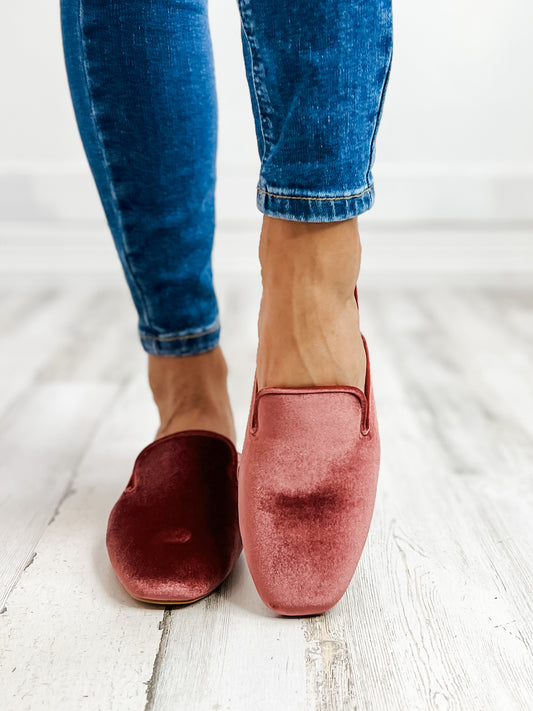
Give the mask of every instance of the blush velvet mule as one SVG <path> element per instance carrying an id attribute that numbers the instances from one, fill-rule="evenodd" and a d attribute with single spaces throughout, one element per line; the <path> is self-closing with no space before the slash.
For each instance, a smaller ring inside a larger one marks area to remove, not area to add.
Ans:
<path id="1" fill-rule="evenodd" d="M 159 438 L 147 445 L 137 456 L 129 483 L 111 511 L 108 522 L 106 544 L 113 569 L 130 596 L 142 601 L 163 604 L 177 604 L 193 602 L 209 594 L 230 574 L 242 550 L 237 511 L 237 469 L 239 455 L 231 441 L 221 434 L 204 430 L 185 430 Z"/>
<path id="2" fill-rule="evenodd" d="M 263 602 L 280 615 L 305 615 L 325 612 L 337 603 L 346 590 L 354 574 L 367 538 L 374 507 L 380 459 L 380 444 L 366 339 L 362 336 L 367 364 L 364 392 L 355 386 L 267 387 L 259 390 L 255 377 L 246 433 L 238 470 L 238 499 L 240 528 L 247 563 L 256 588 Z"/>

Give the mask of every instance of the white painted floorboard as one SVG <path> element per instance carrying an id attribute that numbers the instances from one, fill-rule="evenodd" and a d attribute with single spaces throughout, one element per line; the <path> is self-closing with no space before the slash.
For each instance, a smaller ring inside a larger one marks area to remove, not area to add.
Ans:
<path id="1" fill-rule="evenodd" d="M 134 309 L 123 286 L 27 286 L 0 291 L 0 383 L 0 579 L 4 597 L 0 617 L 0 708 L 10 711 L 54 710 L 151 711 L 396 711 L 530 711 L 533 684 L 533 289 L 414 287 L 383 290 L 369 286 L 360 290 L 361 326 L 369 345 L 382 444 L 382 461 L 376 506 L 369 538 L 353 581 L 342 600 L 325 615 L 285 619 L 266 609 L 255 590 L 243 554 L 231 576 L 212 595 L 194 604 L 166 609 L 135 602 L 121 589 L 107 559 L 104 536 L 108 513 L 127 481 L 137 452 L 153 438 L 158 421 L 146 380 L 145 359 L 136 338 Z M 223 342 L 230 366 L 230 384 L 241 448 L 253 376 L 259 286 L 243 273 L 239 278 L 219 277 Z"/>

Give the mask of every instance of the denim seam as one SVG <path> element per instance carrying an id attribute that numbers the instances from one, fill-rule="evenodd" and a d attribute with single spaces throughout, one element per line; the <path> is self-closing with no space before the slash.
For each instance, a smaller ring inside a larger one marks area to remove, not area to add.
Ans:
<path id="1" fill-rule="evenodd" d="M 263 152 L 260 160 L 263 165 L 267 152 L 267 148 L 270 144 L 270 139 L 267 145 L 267 130 L 266 132 L 265 125 L 267 111 L 265 111 L 266 104 L 263 102 L 268 101 L 270 112 L 272 109 L 265 86 L 258 75 L 258 70 L 262 63 L 258 51 L 257 43 L 253 39 L 253 26 L 250 20 L 250 10 L 245 0 L 238 0 L 240 6 L 242 27 L 249 47 L 251 62 L 251 74 L 253 87 L 259 114 L 261 133 L 263 140 Z M 258 91 L 258 83 L 260 84 L 261 91 Z"/>
<path id="2" fill-rule="evenodd" d="M 297 196 L 278 194 L 272 193 L 257 186 L 257 191 L 275 198 L 306 200 L 320 201 L 341 200 L 345 200 L 360 197 L 373 189 L 373 183 L 370 186 L 361 192 L 354 194 L 343 196 L 320 197 L 308 196 Z"/>
<path id="3" fill-rule="evenodd" d="M 250 40 L 247 33 L 243 22 L 243 28 L 244 32 L 247 42 L 250 54 L 251 59 L 252 73 L 252 80 L 256 102 L 260 118 L 260 123 L 261 133 L 263 141 L 263 152 L 261 158 L 261 162 L 263 162 L 266 151 L 266 143 L 263 125 L 263 122 L 257 90 L 255 78 L 255 74 L 253 70 L 254 59 L 251 45 Z"/>
<path id="4" fill-rule="evenodd" d="M 388 60 L 384 80 L 382 85 L 380 98 L 372 135 L 370 146 L 369 160 L 366 175 L 367 182 L 369 177 L 371 169 L 373 165 L 375 153 L 375 148 L 377 133 L 380 123 L 383 111 L 384 101 L 389 80 L 392 63 L 393 47 L 391 43 L 391 49 L 388 56 Z"/>
<path id="5" fill-rule="evenodd" d="M 78 0 L 78 18 L 79 34 L 81 42 L 83 74 L 85 79 L 88 99 L 90 107 L 90 114 L 97 138 L 103 160 L 104 168 L 118 220 L 124 253 L 124 262 L 129 273 L 132 281 L 139 295 L 144 318 L 147 324 L 150 325 L 151 320 L 149 316 L 149 312 L 143 291 L 138 282 L 136 276 L 129 259 L 124 231 L 122 216 L 119 208 L 119 204 L 114 185 L 111 176 L 110 165 L 106 151 L 103 136 L 97 120 L 95 105 L 88 68 L 88 59 L 85 41 L 82 2 Z"/>
<path id="6" fill-rule="evenodd" d="M 194 338 L 199 338 L 203 336 L 208 335 L 215 332 L 220 329 L 220 324 L 218 318 L 217 321 L 211 326 L 199 332 L 195 333 L 191 333 L 172 336 L 158 336 L 144 335 L 141 331 L 140 337 L 146 340 L 151 340 L 165 342 L 177 340 L 182 340 Z"/>

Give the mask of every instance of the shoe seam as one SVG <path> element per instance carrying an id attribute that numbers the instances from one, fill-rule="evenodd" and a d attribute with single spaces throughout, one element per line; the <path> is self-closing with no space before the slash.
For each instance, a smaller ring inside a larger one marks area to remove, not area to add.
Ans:
<path id="1" fill-rule="evenodd" d="M 368 399 L 363 391 L 357 388 L 350 386 L 319 386 L 316 388 L 311 388 L 307 389 L 303 388 L 272 388 L 272 390 L 263 387 L 255 396 L 253 405 L 250 432 L 252 436 L 256 434 L 259 427 L 258 420 L 258 404 L 260 399 L 269 395 L 295 395 L 312 394 L 339 393 L 352 394 L 359 401 L 361 408 L 360 432 L 362 436 L 366 436 L 370 433 L 369 418 L 370 407 Z"/>

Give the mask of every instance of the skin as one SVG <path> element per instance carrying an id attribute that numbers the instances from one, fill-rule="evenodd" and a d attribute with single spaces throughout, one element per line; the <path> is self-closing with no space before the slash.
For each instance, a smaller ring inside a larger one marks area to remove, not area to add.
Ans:
<path id="1" fill-rule="evenodd" d="M 259 389 L 266 386 L 295 387 L 337 384 L 364 387 L 366 363 L 359 327 L 359 315 L 353 292 L 360 272 L 361 248 L 357 218 L 339 222 L 321 223 L 308 223 L 285 220 L 264 215 L 259 247 L 263 291 L 259 310 L 256 370 Z M 220 432 L 236 442 L 235 427 L 227 389 L 227 366 L 221 348 L 197 355 L 177 357 L 148 355 L 148 377 L 154 399 L 159 411 L 161 423 L 156 434 L 156 439 L 176 431 L 197 428 Z"/>

